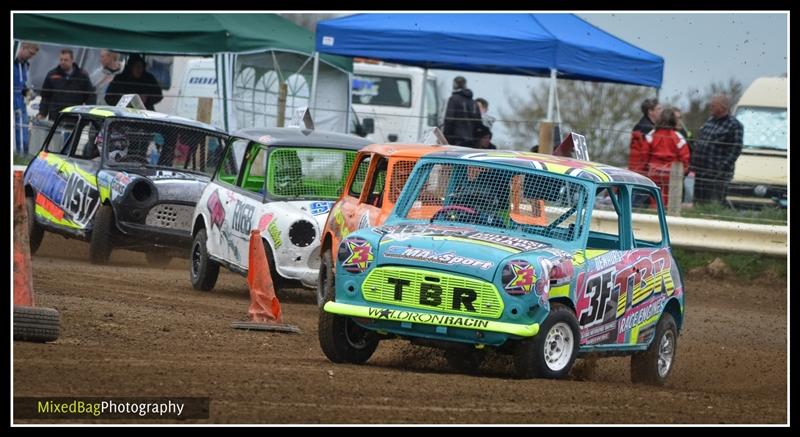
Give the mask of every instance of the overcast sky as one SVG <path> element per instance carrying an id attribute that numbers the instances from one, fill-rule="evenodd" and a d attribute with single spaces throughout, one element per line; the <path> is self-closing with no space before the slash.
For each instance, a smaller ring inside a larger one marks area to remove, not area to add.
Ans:
<path id="1" fill-rule="evenodd" d="M 663 57 L 665 65 L 661 96 L 665 99 L 678 94 L 684 94 L 691 88 L 705 89 L 711 82 L 736 78 L 746 86 L 759 76 L 776 76 L 787 73 L 787 13 L 580 13 L 578 15 L 600 28 L 634 45 Z M 468 87 L 472 89 L 477 97 L 485 97 L 490 103 L 490 111 L 499 118 L 500 108 L 507 109 L 507 92 L 529 95 L 529 89 L 546 79 L 473 73 L 462 73 L 468 80 Z M 431 70 L 449 83 L 460 73 L 441 70 Z M 495 125 L 495 138 L 499 144 L 507 142 L 505 129 Z"/>

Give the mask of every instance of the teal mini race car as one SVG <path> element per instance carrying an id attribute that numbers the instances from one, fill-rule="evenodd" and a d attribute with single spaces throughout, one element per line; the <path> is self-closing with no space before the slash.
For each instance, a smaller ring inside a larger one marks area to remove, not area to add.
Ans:
<path id="1" fill-rule="evenodd" d="M 684 292 L 680 271 L 673 257 L 659 189 L 649 179 L 627 170 L 569 158 L 521 152 L 450 151 L 426 155 L 417 164 L 385 225 L 350 233 L 335 249 L 335 269 L 322 270 L 329 292 L 319 318 L 319 339 L 322 350 L 333 363 L 365 363 L 382 340 L 400 338 L 419 344 L 444 349 L 448 363 L 458 371 L 475 372 L 490 348 L 513 355 L 518 377 L 564 378 L 579 355 L 631 355 L 632 381 L 663 385 L 673 367 L 678 337 L 684 321 Z M 649 226 L 633 226 L 632 201 L 648 205 L 650 215 L 642 215 Z"/>

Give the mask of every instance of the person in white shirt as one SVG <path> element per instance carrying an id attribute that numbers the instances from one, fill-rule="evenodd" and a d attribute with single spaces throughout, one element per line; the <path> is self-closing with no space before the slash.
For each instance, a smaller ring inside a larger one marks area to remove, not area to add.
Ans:
<path id="1" fill-rule="evenodd" d="M 119 61 L 119 54 L 105 49 L 100 51 L 100 58 L 101 66 L 90 75 L 90 79 L 96 90 L 97 96 L 97 105 L 103 105 L 108 104 L 105 99 L 106 91 L 114 76 L 122 72 L 123 66 Z"/>

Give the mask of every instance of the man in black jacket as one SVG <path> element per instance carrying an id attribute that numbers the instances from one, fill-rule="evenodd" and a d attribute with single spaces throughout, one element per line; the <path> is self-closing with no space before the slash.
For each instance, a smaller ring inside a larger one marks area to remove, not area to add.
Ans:
<path id="1" fill-rule="evenodd" d="M 472 91 L 466 88 L 466 78 L 459 76 L 454 79 L 452 94 L 448 101 L 445 115 L 444 128 L 443 133 L 451 145 L 464 145 L 474 140 L 473 135 L 477 127 L 482 124 L 481 114 L 474 100 Z"/>
<path id="2" fill-rule="evenodd" d="M 124 94 L 138 94 L 148 110 L 155 110 L 154 105 L 163 99 L 162 90 L 156 78 L 150 73 L 144 70 L 146 65 L 144 60 L 141 56 L 133 54 L 127 61 L 122 73 L 116 75 L 107 88 L 106 101 L 109 105 L 115 105 Z"/>
<path id="3" fill-rule="evenodd" d="M 58 66 L 48 72 L 42 87 L 41 100 L 37 117 L 41 119 L 46 117 L 54 121 L 59 112 L 67 107 L 86 104 L 91 105 L 95 104 L 95 90 L 91 83 L 88 73 L 75 63 L 72 50 L 63 49 L 60 53 Z"/>

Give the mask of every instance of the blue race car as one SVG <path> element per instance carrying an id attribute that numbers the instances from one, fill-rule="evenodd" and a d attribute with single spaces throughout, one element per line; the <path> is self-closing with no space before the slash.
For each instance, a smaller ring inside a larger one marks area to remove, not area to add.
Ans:
<path id="1" fill-rule="evenodd" d="M 673 367 L 678 335 L 683 325 L 684 303 L 682 278 L 672 253 L 659 189 L 647 178 L 627 170 L 569 158 L 518 152 L 448 151 L 426 155 L 417 164 L 385 225 L 351 233 L 337 246 L 335 272 L 327 281 L 336 281 L 319 316 L 319 339 L 322 350 L 332 362 L 365 363 L 382 340 L 397 338 L 444 349 L 448 363 L 459 371 L 472 372 L 482 363 L 487 346 L 513 355 L 518 377 L 564 378 L 579 355 L 631 355 L 632 381 L 663 385 Z M 632 199 L 651 208 L 647 227 L 632 225 Z"/>

